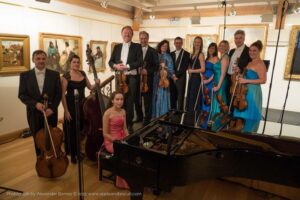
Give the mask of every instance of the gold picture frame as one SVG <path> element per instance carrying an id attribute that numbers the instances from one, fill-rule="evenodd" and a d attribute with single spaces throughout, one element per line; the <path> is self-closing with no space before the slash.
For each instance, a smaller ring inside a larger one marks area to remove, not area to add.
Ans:
<path id="1" fill-rule="evenodd" d="M 30 69 L 30 40 L 28 35 L 3 34 L 0 34 L 0 75 L 17 74 L 21 72 L 26 71 Z"/>
<path id="2" fill-rule="evenodd" d="M 230 49 L 232 49 L 236 47 L 234 41 L 234 33 L 238 30 L 244 30 L 245 32 L 245 43 L 248 47 L 249 46 L 253 43 L 258 40 L 261 40 L 263 44 L 263 48 L 261 56 L 263 60 L 264 59 L 267 41 L 268 28 L 269 24 L 235 24 L 233 25 L 226 25 L 225 33 L 225 37 L 224 39 L 228 41 L 230 45 Z M 223 41 L 224 29 L 224 25 L 219 25 L 219 43 L 222 39 Z"/>
<path id="3" fill-rule="evenodd" d="M 290 35 L 288 52 L 286 64 L 285 69 L 284 77 L 285 79 L 289 79 L 290 77 L 290 72 L 291 74 L 291 78 L 295 80 L 300 80 L 300 25 L 293 25 L 292 28 Z M 291 68 L 293 69 L 292 74 L 291 72 Z"/>
<path id="4" fill-rule="evenodd" d="M 70 68 L 70 65 L 69 60 L 74 54 L 78 55 L 81 59 L 81 70 L 82 68 L 82 59 L 83 61 L 82 52 L 82 38 L 79 36 L 75 36 L 56 34 L 44 33 L 40 33 L 39 36 L 39 47 L 47 53 L 47 65 L 46 63 L 47 68 L 57 71 L 62 74 L 67 72 Z"/>
<path id="5" fill-rule="evenodd" d="M 111 56 L 113 51 L 113 50 L 116 45 L 121 43 L 119 42 L 112 42 L 111 45 Z"/>
<path id="6" fill-rule="evenodd" d="M 216 34 L 187 34 L 186 37 L 186 50 L 192 53 L 193 49 L 193 42 L 195 38 L 195 37 L 199 36 L 202 37 L 203 41 L 203 51 L 202 51 L 206 57 L 207 52 L 206 54 L 209 44 L 213 42 L 217 43 L 218 39 L 218 35 Z"/>
<path id="7" fill-rule="evenodd" d="M 106 53 L 107 43 L 109 42 L 105 41 L 101 41 L 91 40 L 90 43 L 90 47 L 92 50 L 92 54 L 94 58 L 96 71 L 99 72 L 104 72 L 106 69 L 106 65 L 107 51 Z M 91 71 L 93 70 L 89 69 L 90 72 L 93 72 Z"/>

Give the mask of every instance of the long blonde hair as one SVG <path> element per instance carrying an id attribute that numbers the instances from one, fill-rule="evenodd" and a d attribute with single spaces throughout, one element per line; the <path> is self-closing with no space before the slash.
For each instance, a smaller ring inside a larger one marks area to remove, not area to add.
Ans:
<path id="1" fill-rule="evenodd" d="M 200 46 L 199 54 L 202 53 L 203 49 L 203 41 L 202 37 L 198 36 L 197 35 L 194 39 L 193 44 L 193 50 L 192 55 L 195 55 L 196 51 L 195 53 L 195 45 L 194 44 L 196 39 L 200 39 L 201 43 L 201 48 Z"/>

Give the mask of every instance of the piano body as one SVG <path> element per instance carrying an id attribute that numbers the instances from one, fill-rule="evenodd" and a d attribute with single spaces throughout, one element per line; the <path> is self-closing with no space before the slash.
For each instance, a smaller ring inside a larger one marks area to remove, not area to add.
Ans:
<path id="1" fill-rule="evenodd" d="M 147 126 L 140 129 L 133 134 L 129 136 L 123 141 L 114 141 L 115 171 L 116 175 L 123 177 L 128 183 L 132 194 L 131 199 L 142 199 L 144 187 L 152 187 L 169 192 L 173 186 L 178 186 L 205 179 L 212 179 L 224 177 L 240 177 L 258 180 L 296 187 L 300 187 L 300 141 L 296 138 L 275 137 L 255 134 L 229 133 L 221 131 L 217 133 L 203 130 L 193 127 L 193 117 L 177 111 L 172 111 L 156 120 Z"/>

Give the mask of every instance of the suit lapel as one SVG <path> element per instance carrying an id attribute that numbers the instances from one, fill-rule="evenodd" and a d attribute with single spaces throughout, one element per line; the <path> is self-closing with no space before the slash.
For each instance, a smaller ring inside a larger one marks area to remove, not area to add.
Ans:
<path id="1" fill-rule="evenodd" d="M 37 79 L 35 74 L 35 70 L 33 69 L 31 70 L 30 71 L 30 80 L 32 83 L 33 89 L 37 97 L 41 95 L 39 89 Z"/>
<path id="2" fill-rule="evenodd" d="M 134 49 L 133 45 L 132 41 L 129 47 L 127 59 L 127 61 L 126 65 L 130 59 L 131 55 L 132 51 L 133 53 L 133 47 Z"/>
<path id="3" fill-rule="evenodd" d="M 143 61 L 147 60 L 149 56 L 150 52 L 149 47 L 148 47 Z"/>

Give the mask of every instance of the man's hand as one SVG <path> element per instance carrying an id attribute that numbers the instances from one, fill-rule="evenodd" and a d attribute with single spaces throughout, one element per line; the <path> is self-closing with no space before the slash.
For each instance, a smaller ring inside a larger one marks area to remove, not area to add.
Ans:
<path id="1" fill-rule="evenodd" d="M 35 108 L 40 111 L 43 112 L 45 108 L 44 104 L 38 102 L 37 104 L 36 102 Z"/>
<path id="2" fill-rule="evenodd" d="M 143 75 L 147 75 L 147 70 L 146 69 L 142 69 L 141 74 Z"/>
<path id="3" fill-rule="evenodd" d="M 47 108 L 47 110 L 45 112 L 46 116 L 48 117 L 54 113 L 52 110 L 53 109 Z"/>

